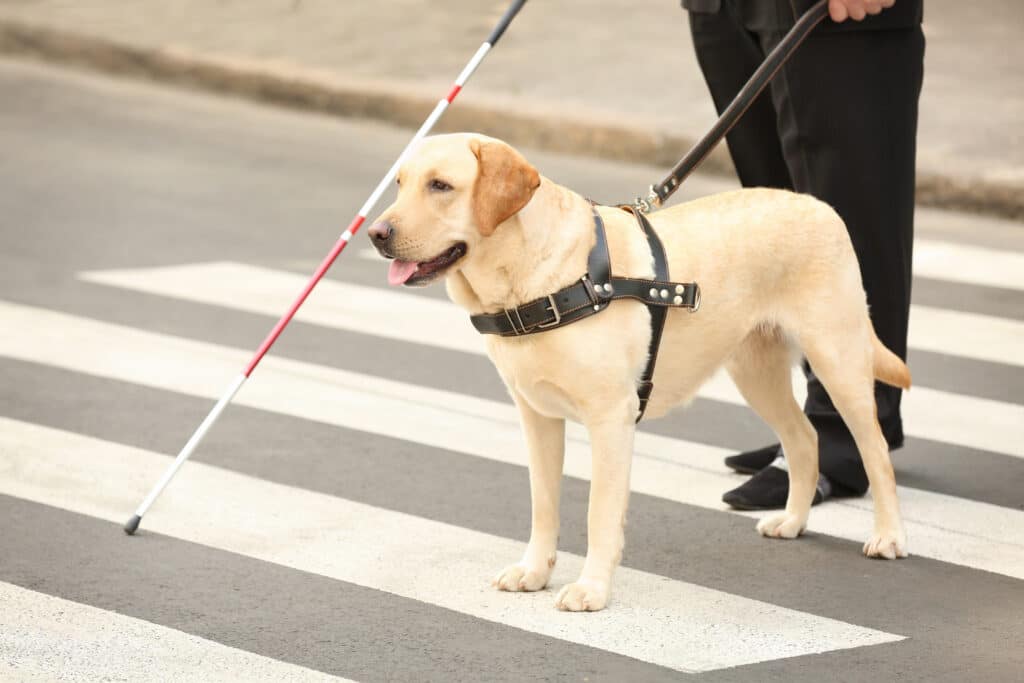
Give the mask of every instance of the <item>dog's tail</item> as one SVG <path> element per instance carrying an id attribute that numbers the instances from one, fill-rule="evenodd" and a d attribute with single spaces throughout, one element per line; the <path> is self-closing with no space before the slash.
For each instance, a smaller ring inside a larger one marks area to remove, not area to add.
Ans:
<path id="1" fill-rule="evenodd" d="M 911 374 L 906 364 L 883 344 L 872 329 L 873 349 L 873 370 L 875 378 L 888 385 L 905 389 L 909 389 L 911 385 Z"/>

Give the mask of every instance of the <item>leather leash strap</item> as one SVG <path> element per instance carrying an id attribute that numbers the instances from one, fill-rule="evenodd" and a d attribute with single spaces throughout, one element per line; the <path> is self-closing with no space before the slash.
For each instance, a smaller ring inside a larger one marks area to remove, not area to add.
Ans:
<path id="1" fill-rule="evenodd" d="M 821 0 L 806 11 L 780 42 L 769 54 L 704 137 L 699 140 L 660 183 L 650 186 L 647 197 L 637 197 L 633 207 L 642 212 L 647 212 L 663 205 L 689 175 L 736 124 L 753 102 L 773 79 L 799 46 L 819 23 L 828 15 L 827 0 Z"/>
<path id="2" fill-rule="evenodd" d="M 695 313 L 700 307 L 700 288 L 696 282 L 680 283 L 669 281 L 668 266 L 662 244 L 645 216 L 628 205 L 621 208 L 633 213 L 645 234 L 655 265 L 655 279 L 615 277 L 611 275 L 611 264 L 603 220 L 595 209 L 593 213 L 595 225 L 595 243 L 588 256 L 588 271 L 576 282 L 554 293 L 514 308 L 495 313 L 484 313 L 471 316 L 471 321 L 478 332 L 509 337 L 533 334 L 564 326 L 602 311 L 614 300 L 627 298 L 639 301 L 648 306 L 652 319 L 652 334 L 648 351 L 648 360 L 637 387 L 640 406 L 637 422 L 642 418 L 653 389 L 653 374 L 668 308 L 685 308 Z"/>

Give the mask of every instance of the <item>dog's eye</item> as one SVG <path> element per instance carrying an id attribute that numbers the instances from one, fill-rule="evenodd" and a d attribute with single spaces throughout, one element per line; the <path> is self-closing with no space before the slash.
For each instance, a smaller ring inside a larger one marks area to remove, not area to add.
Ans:
<path id="1" fill-rule="evenodd" d="M 438 179 L 434 179 L 430 181 L 428 186 L 431 191 L 440 192 L 445 192 L 449 191 L 453 189 L 452 185 L 442 180 Z"/>

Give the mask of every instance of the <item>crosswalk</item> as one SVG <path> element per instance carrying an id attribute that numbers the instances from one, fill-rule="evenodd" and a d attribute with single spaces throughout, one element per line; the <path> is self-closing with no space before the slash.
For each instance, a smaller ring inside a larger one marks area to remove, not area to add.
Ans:
<path id="1" fill-rule="evenodd" d="M 31 96 L 0 98 L 0 147 L 13 145 L 50 115 L 54 134 L 35 136 L 18 170 L 0 161 L 0 680 L 183 680 L 187 681 L 426 680 L 718 681 L 943 679 L 1004 680 L 1020 661 L 1024 611 L 1024 244 L 1005 222 L 998 242 L 924 228 L 916 246 L 910 361 L 916 384 L 903 403 L 907 445 L 894 456 L 911 557 L 899 562 L 869 562 L 858 553 L 872 526 L 871 499 L 833 499 L 813 509 L 806 537 L 793 543 L 771 542 L 754 533 L 754 514 L 727 510 L 719 497 L 743 479 L 724 468 L 722 457 L 769 438 L 723 375 L 707 383 L 688 412 L 642 425 L 636 440 L 626 549 L 608 610 L 588 615 L 558 613 L 553 595 L 578 572 L 585 550 L 590 447 L 581 426 L 568 426 L 559 557 L 551 587 L 537 594 L 500 594 L 488 584 L 495 572 L 521 556 L 530 525 L 528 481 L 518 418 L 465 315 L 434 290 L 387 289 L 382 262 L 354 247 L 317 289 L 203 444 L 130 539 L 119 528 L 306 279 L 296 260 L 316 253 L 321 237 L 287 230 L 255 208 L 233 223 L 248 202 L 268 194 L 296 226 L 331 218 L 347 189 L 314 189 L 339 175 L 334 145 L 368 168 L 380 168 L 403 135 L 282 114 L 136 92 L 119 84 L 45 86 L 38 75 L 0 66 L 0 86 L 20 82 Z M 109 184 L 144 200 L 140 207 L 96 199 Z M 548 160 L 570 178 L 592 163 Z M 642 187 L 650 169 L 614 169 Z M 235 157 L 258 148 L 255 174 Z M 685 191 L 716 189 L 695 176 Z M 82 120 L 116 134 L 83 132 Z M 229 173 L 204 176 L 222 163 Z"/>
<path id="2" fill-rule="evenodd" d="M 584 620 L 551 610 L 549 593 L 514 597 L 493 592 L 485 581 L 499 564 L 516 559 L 522 542 L 194 462 L 147 519 L 147 528 L 154 532 L 428 604 L 547 637 L 605 651 L 679 672 L 703 672 L 802 655 L 899 642 L 903 635 L 783 607 L 625 566 L 618 572 L 614 607 Z M 422 386 L 272 355 L 235 400 L 238 405 L 519 467 L 524 461 L 515 411 L 509 403 L 466 394 L 462 377 L 446 388 Z M 212 399 L 247 357 L 246 350 L 0 300 L 0 357 L 197 398 Z M 118 523 L 166 465 L 168 455 L 0 416 L 0 494 Z M 900 488 L 913 554 L 1024 581 L 1024 510 L 907 487 Z M 441 348 L 461 354 L 480 355 L 483 347 L 458 310 L 441 300 L 333 279 L 323 284 L 299 315 L 308 324 Z M 241 263 L 224 262 L 81 272 L 81 282 L 269 316 L 293 293 L 301 276 L 282 270 Z M 1024 456 L 1024 406 L 929 388 L 926 376 L 905 403 L 909 434 L 992 451 L 1015 459 Z M 735 481 L 720 464 L 727 448 L 641 431 L 637 440 L 632 489 L 638 494 L 724 513 L 719 494 Z M 102 651 L 121 646 L 136 654 L 141 678 L 165 662 L 139 655 L 139 639 L 160 637 L 171 655 L 200 647 L 253 679 L 299 680 L 316 673 L 129 618 L 129 624 L 110 627 L 119 637 L 79 646 Z M 936 325 L 972 323 L 971 333 L 999 343 L 969 350 L 968 358 L 1019 365 L 1024 342 L 1019 321 L 919 308 L 911 344 L 951 354 L 966 348 L 961 338 L 927 342 Z M 52 616 L 33 619 L 42 634 L 29 635 L 23 623 L 0 645 L 17 666 L 40 667 L 38 652 L 61 634 L 62 601 L 0 582 L 0 594 Z M 869 500 L 849 499 L 823 505 L 812 513 L 810 531 L 841 539 L 860 541 L 871 528 Z M 582 428 L 569 428 L 565 474 L 585 481 L 589 476 L 589 453 Z M 731 404 L 742 402 L 722 376 L 701 391 L 705 398 Z M 583 558 L 562 552 L 553 585 L 571 581 Z M 103 620 L 107 612 L 73 603 L 66 609 L 83 613 L 76 620 Z M 431 331 L 410 339 L 409 328 Z"/>

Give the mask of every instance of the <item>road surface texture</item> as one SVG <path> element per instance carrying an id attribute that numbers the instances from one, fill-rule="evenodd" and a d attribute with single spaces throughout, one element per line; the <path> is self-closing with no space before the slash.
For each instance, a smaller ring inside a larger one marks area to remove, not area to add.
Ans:
<path id="1" fill-rule="evenodd" d="M 807 535 L 794 543 L 758 538 L 753 515 L 727 512 L 718 497 L 742 480 L 721 465 L 722 455 L 768 442 L 770 436 L 725 380 L 715 379 L 687 411 L 643 426 L 637 441 L 627 546 L 610 608 L 598 614 L 564 614 L 553 609 L 554 592 L 572 577 L 584 552 L 588 462 L 583 433 L 569 429 L 559 564 L 551 588 L 533 595 L 497 593 L 490 576 L 518 558 L 529 532 L 528 475 L 513 408 L 468 321 L 436 289 L 387 289 L 384 264 L 357 238 L 132 538 L 120 527 L 297 291 L 407 139 L 409 133 L 379 125 L 340 121 L 15 62 L 0 64 L 0 679 L 478 681 L 622 681 L 1019 680 L 1024 654 L 1024 233 L 1020 224 L 932 210 L 920 211 L 909 360 L 917 383 L 906 399 L 907 445 L 894 454 L 912 556 L 899 562 L 869 561 L 859 554 L 871 526 L 869 500 L 832 500 L 814 509 Z M 627 200 L 663 170 L 524 151 L 546 175 L 604 202 Z M 690 198 L 730 187 L 722 180 L 694 177 L 680 194 Z"/>

